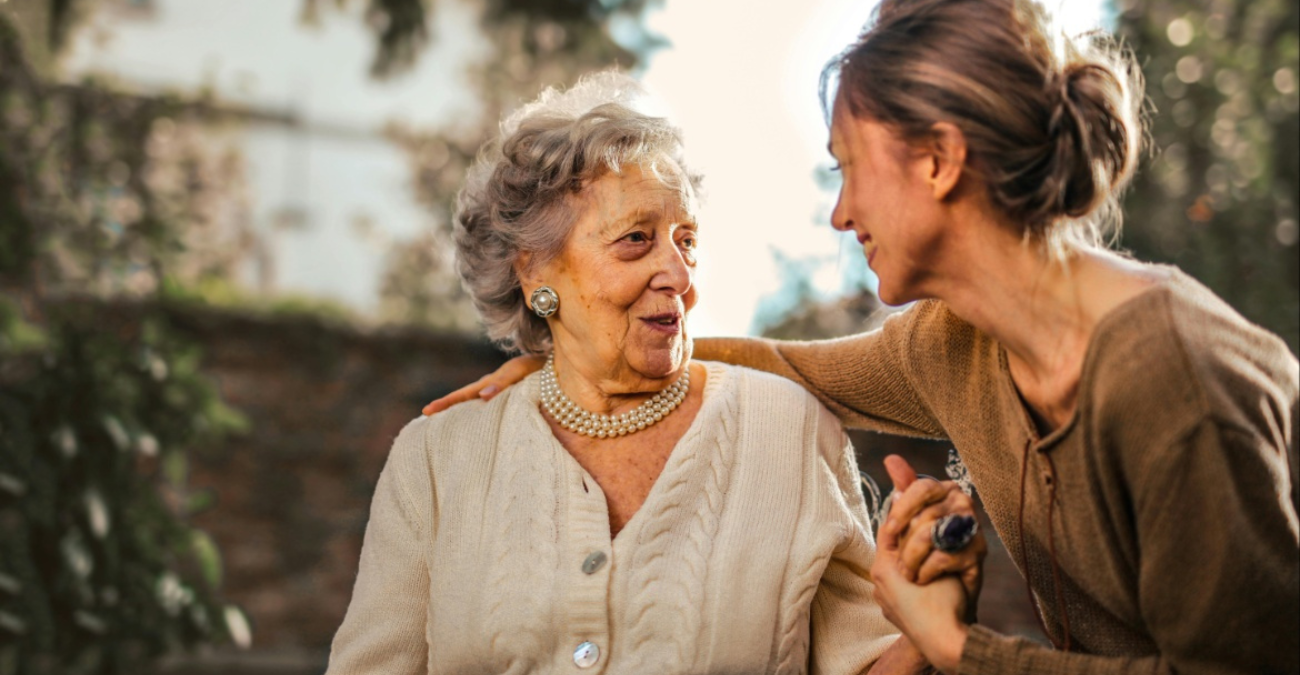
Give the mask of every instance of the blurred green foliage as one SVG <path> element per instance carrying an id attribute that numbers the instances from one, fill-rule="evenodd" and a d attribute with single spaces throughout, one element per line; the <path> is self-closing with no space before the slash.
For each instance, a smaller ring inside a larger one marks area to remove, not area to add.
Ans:
<path id="1" fill-rule="evenodd" d="M 247 640 L 247 624 L 238 610 L 219 603 L 220 558 L 209 537 L 186 524 L 205 497 L 187 493 L 187 452 L 241 426 L 239 416 L 221 404 L 214 388 L 199 371 L 199 354 L 158 316 L 147 316 L 133 327 L 105 325 L 76 310 L 82 298 L 127 293 L 149 297 L 184 247 L 188 227 L 203 222 L 203 198 L 209 195 L 196 154 L 160 149 L 156 131 L 188 108 L 182 101 L 123 96 L 97 86 L 62 86 L 48 83 L 28 65 L 16 27 L 0 12 L 0 310 L 0 607 L 0 673 L 136 673 L 152 658 L 174 650 L 233 637 Z"/>
<path id="2" fill-rule="evenodd" d="M 133 333 L 91 322 L 72 305 L 59 306 L 46 320 L 47 330 L 23 325 L 14 304 L 0 306 L 0 331 L 7 338 L 0 347 L 0 545 L 0 635 L 0 673 L 137 673 L 150 658 L 203 642 L 246 637 L 247 627 L 237 609 L 221 605 L 214 593 L 220 584 L 220 555 L 206 534 L 186 525 L 186 517 L 207 505 L 207 495 L 187 491 L 187 452 L 242 427 L 241 417 L 223 405 L 199 369 L 199 353 L 158 318 L 149 318 Z"/>
<path id="3" fill-rule="evenodd" d="M 1292 0 L 1120 0 L 1117 31 L 1136 52 L 1146 78 L 1148 94 L 1154 107 L 1149 131 L 1155 151 L 1137 177 L 1125 203 L 1124 246 L 1142 259 L 1171 262 L 1201 280 L 1249 319 L 1282 336 L 1296 353 L 1300 339 L 1300 253 L 1297 249 L 1300 196 L 1300 85 L 1300 4 Z"/>
<path id="4" fill-rule="evenodd" d="M 612 46 L 618 53 L 618 58 L 606 59 L 598 65 L 633 65 L 637 59 L 636 51 L 648 49 L 661 43 L 647 32 L 638 18 L 644 9 L 656 0 L 484 0 L 481 28 L 498 49 L 513 50 L 535 57 L 550 55 L 558 49 L 575 54 L 594 48 L 598 51 L 606 51 Z M 381 78 L 398 74 L 412 67 L 432 39 L 429 25 L 437 4 L 436 0 L 366 0 L 366 22 L 376 38 L 376 53 L 371 65 L 372 74 Z M 302 19 L 309 24 L 316 23 L 324 4 L 342 8 L 352 4 L 352 0 L 303 0 Z M 624 27 L 635 44 L 629 48 L 617 46 L 609 37 L 607 29 L 612 23 Z M 526 31 L 516 40 L 504 40 L 505 34 L 520 27 L 533 28 L 541 27 L 541 31 Z M 567 47 L 547 38 L 558 29 L 562 42 L 570 37 L 575 38 Z M 509 58 L 497 58 L 498 63 L 507 62 Z"/>

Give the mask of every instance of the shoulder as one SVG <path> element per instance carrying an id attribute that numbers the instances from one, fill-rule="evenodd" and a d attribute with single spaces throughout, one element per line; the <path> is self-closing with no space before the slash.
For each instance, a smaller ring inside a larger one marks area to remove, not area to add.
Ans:
<path id="1" fill-rule="evenodd" d="M 706 387 L 707 395 L 727 398 L 734 407 L 737 420 L 745 430 L 747 436 L 756 440 L 762 445 L 777 441 L 797 443 L 808 448 L 837 453 L 848 444 L 847 436 L 837 418 L 815 396 L 793 381 L 777 375 L 744 367 L 705 361 L 711 382 Z"/>
<path id="2" fill-rule="evenodd" d="M 512 416 L 519 417 L 526 411 L 526 380 L 488 401 L 475 400 L 456 405 L 435 415 L 419 417 L 408 423 L 397 436 L 392 449 L 393 458 L 411 456 L 400 461 L 412 461 L 415 456 L 427 464 L 434 464 L 443 456 L 462 457 L 475 452 L 488 452 L 493 448 L 505 424 Z"/>
<path id="3" fill-rule="evenodd" d="M 708 370 L 710 383 L 706 385 L 706 394 L 735 399 L 748 413 L 752 408 L 775 413 L 780 417 L 795 415 L 801 416 L 809 411 L 826 410 L 811 393 L 793 381 L 781 376 L 745 367 L 715 362 L 701 362 Z"/>
<path id="4" fill-rule="evenodd" d="M 1168 280 L 1123 305 L 1102 320 L 1094 337 L 1090 364 L 1084 374 L 1100 419 L 1137 422 L 1151 441 L 1166 442 L 1173 439 L 1152 437 L 1161 434 L 1174 437 L 1204 423 L 1252 433 L 1291 415 L 1300 385 L 1300 367 L 1281 339 L 1248 321 L 1197 281 L 1172 268 Z"/>
<path id="5" fill-rule="evenodd" d="M 903 357 L 903 366 L 921 397 L 936 417 L 947 420 L 956 411 L 970 410 L 972 403 L 989 401 L 995 394 L 1002 367 L 1002 348 L 994 339 L 954 313 L 946 303 L 936 300 L 920 301 L 906 311 L 910 335 Z"/>

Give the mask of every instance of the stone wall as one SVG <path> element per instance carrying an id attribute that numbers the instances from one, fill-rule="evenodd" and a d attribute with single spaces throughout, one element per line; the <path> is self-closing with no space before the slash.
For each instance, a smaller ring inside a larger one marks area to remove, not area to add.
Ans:
<path id="1" fill-rule="evenodd" d="M 197 517 L 194 524 L 213 535 L 224 557 L 223 596 L 246 611 L 253 629 L 252 652 L 209 654 L 197 662 L 187 659 L 172 663 L 166 671 L 180 673 L 317 673 L 322 671 L 330 640 L 341 621 L 350 598 L 372 491 L 393 439 L 427 401 L 498 366 L 503 356 L 484 341 L 417 330 L 365 332 L 319 319 L 300 317 L 261 318 L 208 311 L 185 310 L 172 313 L 173 324 L 202 344 L 205 370 L 215 379 L 226 402 L 246 415 L 251 431 L 229 440 L 225 447 L 198 451 L 191 462 L 190 488 L 212 493 L 213 505 Z"/>

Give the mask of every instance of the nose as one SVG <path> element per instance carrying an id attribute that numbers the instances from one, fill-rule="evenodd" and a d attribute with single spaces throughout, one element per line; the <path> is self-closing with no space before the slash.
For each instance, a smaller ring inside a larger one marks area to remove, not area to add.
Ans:
<path id="1" fill-rule="evenodd" d="M 843 187 L 841 188 L 834 208 L 831 215 L 831 224 L 834 229 L 841 232 L 846 232 L 852 230 L 854 225 L 853 221 L 848 216 L 848 210 L 845 204 Z"/>
<path id="2" fill-rule="evenodd" d="M 651 281 L 651 287 L 655 290 L 666 291 L 678 296 L 687 294 L 692 287 L 695 264 L 693 253 L 681 248 L 669 238 L 660 239 L 664 244 L 656 247 L 656 271 Z"/>

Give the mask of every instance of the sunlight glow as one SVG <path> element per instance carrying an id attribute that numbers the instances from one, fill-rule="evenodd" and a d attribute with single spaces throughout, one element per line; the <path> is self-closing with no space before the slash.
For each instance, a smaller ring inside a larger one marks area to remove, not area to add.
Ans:
<path id="1" fill-rule="evenodd" d="M 795 259 L 825 259 L 812 278 L 816 290 L 828 297 L 841 291 L 846 276 L 861 274 L 857 243 L 829 228 L 829 215 L 835 196 L 815 183 L 816 168 L 831 164 L 825 149 L 827 131 L 817 94 L 820 72 L 827 61 L 855 38 L 874 10 L 874 3 L 849 0 L 827 0 L 762 12 L 743 0 L 711 0 L 705 3 L 668 0 L 665 8 L 650 15 L 649 29 L 666 37 L 672 45 L 652 57 L 642 80 L 663 101 L 686 135 L 688 161 L 705 174 L 706 199 L 702 213 L 700 302 L 690 322 L 694 336 L 747 334 L 752 328 L 754 313 L 762 297 L 778 292 L 781 282 L 773 250 Z M 1104 23 L 1101 2 L 1072 0 L 1054 9 L 1065 32 L 1081 34 Z"/>

